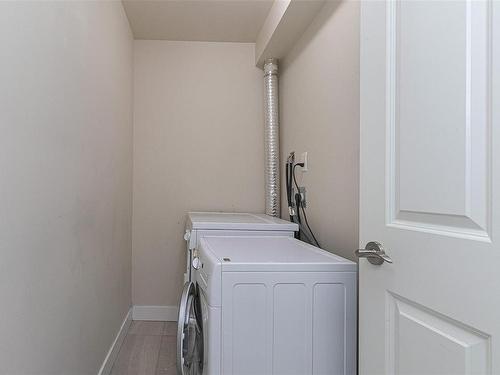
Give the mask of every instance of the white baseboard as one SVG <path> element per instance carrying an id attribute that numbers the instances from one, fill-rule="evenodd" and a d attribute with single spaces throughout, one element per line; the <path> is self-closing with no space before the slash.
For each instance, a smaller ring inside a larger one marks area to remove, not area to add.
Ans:
<path id="1" fill-rule="evenodd" d="M 133 308 L 132 319 L 135 320 L 163 321 L 177 321 L 178 315 L 178 306 L 154 306 L 134 305 Z"/>
<path id="2" fill-rule="evenodd" d="M 113 365 L 118 355 L 119 351 L 127 333 L 129 328 L 132 321 L 132 307 L 128 312 L 106 356 L 98 373 L 98 375 L 109 375 L 111 371 Z"/>

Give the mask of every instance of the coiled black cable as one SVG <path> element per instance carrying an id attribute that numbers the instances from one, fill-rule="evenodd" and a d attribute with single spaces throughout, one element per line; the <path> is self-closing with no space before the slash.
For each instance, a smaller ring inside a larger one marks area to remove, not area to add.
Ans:
<path id="1" fill-rule="evenodd" d="M 295 173 L 295 169 L 297 166 L 304 167 L 304 163 L 297 163 L 293 166 L 292 173 L 293 181 L 296 187 L 297 191 L 295 197 L 297 209 L 297 213 L 299 221 L 299 225 L 301 224 L 300 215 L 299 209 L 300 211 L 301 209 L 304 217 L 304 221 L 308 230 L 312 237 L 317 247 L 321 247 L 315 236 L 309 224 L 303 202 L 301 193 L 300 193 L 298 184 L 296 178 Z"/>

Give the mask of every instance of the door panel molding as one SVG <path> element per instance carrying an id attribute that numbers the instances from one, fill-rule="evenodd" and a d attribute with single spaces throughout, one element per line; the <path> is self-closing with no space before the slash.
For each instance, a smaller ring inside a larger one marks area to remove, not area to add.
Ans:
<path id="1" fill-rule="evenodd" d="M 386 353 L 387 374 L 419 373 L 426 374 L 434 373 L 451 374 L 491 374 L 491 336 L 474 328 L 391 292 L 386 292 L 387 332 Z M 437 369 L 429 366 L 434 366 L 439 362 L 443 368 Z"/>
<path id="2" fill-rule="evenodd" d="M 491 0 L 484 2 L 469 1 L 456 3 L 451 13 L 449 3 L 444 6 L 439 3 L 388 1 L 386 7 L 386 143 L 386 226 L 463 238 L 480 241 L 491 242 L 491 187 L 492 45 Z M 453 65 L 448 62 L 458 56 L 462 59 L 455 71 L 444 73 L 442 67 Z M 421 24 L 415 28 L 418 17 L 429 22 L 428 30 L 422 32 Z M 459 87 L 452 87 L 447 83 L 461 81 Z M 439 18 L 439 11 L 448 12 L 446 17 Z M 433 106 L 434 102 L 446 103 L 442 106 Z M 443 18 L 450 22 L 446 25 L 442 25 Z M 418 109 L 412 108 L 408 103 L 415 104 Z M 442 47 L 436 34 L 442 38 Z M 463 76 L 463 80 L 456 79 L 458 75 Z M 429 54 L 428 48 L 436 50 Z"/>

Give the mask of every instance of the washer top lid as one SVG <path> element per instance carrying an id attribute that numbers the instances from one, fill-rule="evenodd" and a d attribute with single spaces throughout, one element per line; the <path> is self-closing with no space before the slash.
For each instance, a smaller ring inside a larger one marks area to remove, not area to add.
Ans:
<path id="1" fill-rule="evenodd" d="M 297 224 L 263 214 L 239 213 L 209 212 L 188 212 L 187 229 L 201 229 L 222 230 L 226 229 L 235 230 L 263 230 L 286 231 L 297 231 L 298 227 Z"/>
<path id="2" fill-rule="evenodd" d="M 223 271 L 347 271 L 354 272 L 358 269 L 356 263 L 298 240 L 291 237 L 206 237 L 201 240 L 201 248 L 209 251 L 218 259 Z"/>

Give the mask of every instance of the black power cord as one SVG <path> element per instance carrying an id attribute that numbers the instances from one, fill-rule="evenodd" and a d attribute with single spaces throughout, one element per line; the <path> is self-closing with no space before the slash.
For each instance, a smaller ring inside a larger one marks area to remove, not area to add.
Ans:
<path id="1" fill-rule="evenodd" d="M 307 216 L 302 195 L 300 192 L 299 185 L 295 176 L 295 167 L 304 167 L 304 163 L 300 163 L 292 164 L 289 163 L 289 167 L 291 167 L 291 172 L 293 181 L 297 190 L 295 194 L 295 204 L 297 208 L 296 214 L 299 227 L 309 239 L 313 238 L 314 243 L 317 247 L 321 247 L 312 230 L 308 220 L 307 221 Z M 309 232 L 310 233 L 305 233 L 300 215 L 300 209 L 304 217 L 304 221 Z M 288 184 L 288 171 L 287 169 L 287 186 Z M 291 187 L 289 187 L 290 195 L 291 197 Z M 287 195 L 288 193 L 288 186 L 287 188 Z M 291 186 L 291 180 L 289 184 Z M 289 205 L 291 200 L 289 199 Z M 310 234 L 311 236 L 307 235 Z"/>
<path id="2" fill-rule="evenodd" d="M 295 162 L 295 153 L 291 152 L 287 159 L 286 166 L 286 189 L 288 208 L 289 213 L 290 221 L 295 223 L 299 225 L 299 230 L 293 234 L 296 239 L 301 239 L 301 234 L 303 231 L 301 223 L 300 212 L 296 208 L 298 207 L 298 203 L 293 195 L 293 169 Z"/>
<path id="3" fill-rule="evenodd" d="M 292 207 L 293 207 L 291 194 L 292 184 L 291 185 L 292 172 L 290 166 L 293 165 L 294 161 L 294 153 L 292 152 L 288 157 L 285 170 L 286 170 L 286 186 L 287 202 L 289 210 L 289 217 L 291 222 L 294 222 L 294 217 L 293 219 L 294 213 Z"/>

